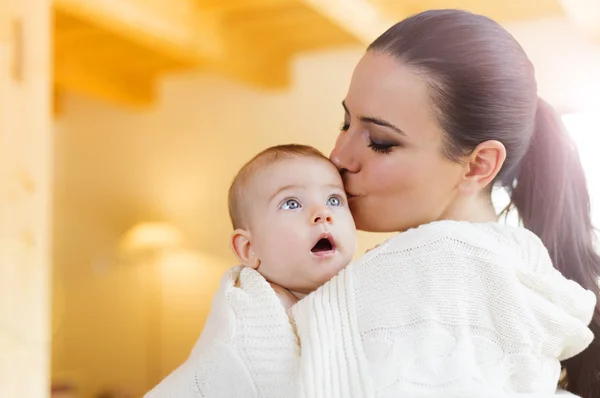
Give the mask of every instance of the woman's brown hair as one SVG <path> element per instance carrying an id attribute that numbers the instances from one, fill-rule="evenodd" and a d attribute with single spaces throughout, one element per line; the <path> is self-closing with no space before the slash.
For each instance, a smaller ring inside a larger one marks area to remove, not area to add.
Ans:
<path id="1" fill-rule="evenodd" d="M 489 18 L 460 10 L 431 10 L 410 17 L 393 26 L 370 45 L 369 50 L 391 55 L 425 79 L 429 87 L 434 111 L 446 134 L 444 153 L 450 160 L 458 160 L 475 149 L 482 142 L 495 139 L 505 145 L 507 157 L 495 183 L 508 189 L 511 195 L 511 205 L 517 209 L 524 226 L 539 236 L 547 248 L 555 266 L 563 275 L 595 293 L 599 294 L 600 258 L 594 247 L 594 233 L 590 216 L 590 202 L 583 169 L 578 154 L 558 116 L 551 107 L 538 97 L 534 69 L 523 49 L 505 29 Z M 584 352 L 562 363 L 567 375 L 561 383 L 564 388 L 584 398 L 600 397 L 600 345 L 596 339 Z M 590 328 L 596 336 L 600 335 L 600 312 L 597 305 Z"/>

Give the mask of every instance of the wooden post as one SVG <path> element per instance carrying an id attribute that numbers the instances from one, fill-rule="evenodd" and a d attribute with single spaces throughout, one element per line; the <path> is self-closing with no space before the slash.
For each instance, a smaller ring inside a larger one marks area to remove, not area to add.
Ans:
<path id="1" fill-rule="evenodd" d="M 50 0 L 0 0 L 0 397 L 36 398 L 49 396 L 50 362 L 50 266 L 51 170 L 52 141 L 50 75 L 51 51 L 51 29 Z"/>

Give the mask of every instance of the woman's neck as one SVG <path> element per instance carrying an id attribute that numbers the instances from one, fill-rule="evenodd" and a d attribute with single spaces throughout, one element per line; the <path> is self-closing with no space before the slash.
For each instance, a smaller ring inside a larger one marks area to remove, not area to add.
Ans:
<path id="1" fill-rule="evenodd" d="M 445 212 L 440 219 L 443 220 L 451 220 L 473 222 L 490 222 L 497 221 L 498 217 L 492 202 L 490 194 L 483 194 L 478 196 L 459 198 Z"/>

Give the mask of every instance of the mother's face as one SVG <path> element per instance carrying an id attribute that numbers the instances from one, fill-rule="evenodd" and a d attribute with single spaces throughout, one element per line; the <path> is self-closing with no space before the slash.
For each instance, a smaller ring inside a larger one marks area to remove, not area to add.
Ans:
<path id="1" fill-rule="evenodd" d="M 344 104 L 345 112 L 344 125 L 331 155 L 332 160 L 342 172 L 351 210 L 358 228 L 363 230 L 381 232 L 401 231 L 443 218 L 451 209 L 458 196 L 457 188 L 463 174 L 463 166 L 445 159 L 442 150 L 443 132 L 434 115 L 434 111 L 427 92 L 428 88 L 424 79 L 390 56 L 369 51 L 356 66 Z"/>

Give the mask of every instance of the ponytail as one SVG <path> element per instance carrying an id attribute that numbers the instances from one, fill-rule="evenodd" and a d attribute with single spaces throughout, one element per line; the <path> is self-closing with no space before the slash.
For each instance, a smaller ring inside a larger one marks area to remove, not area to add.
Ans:
<path id="1" fill-rule="evenodd" d="M 549 252 L 555 267 L 567 278 L 577 282 L 582 286 L 599 296 L 600 257 L 594 248 L 594 232 L 591 221 L 590 210 L 590 201 L 583 169 L 576 148 L 570 139 L 562 122 L 554 110 L 543 100 L 539 99 L 537 108 L 534 132 L 529 148 L 522 161 L 516 184 L 511 193 L 511 204 L 516 207 L 524 226 L 539 236 Z M 600 397 L 600 314 L 598 303 L 590 327 L 596 338 L 584 352 L 563 362 L 563 369 L 567 372 L 560 385 L 565 389 L 584 398 Z"/>

